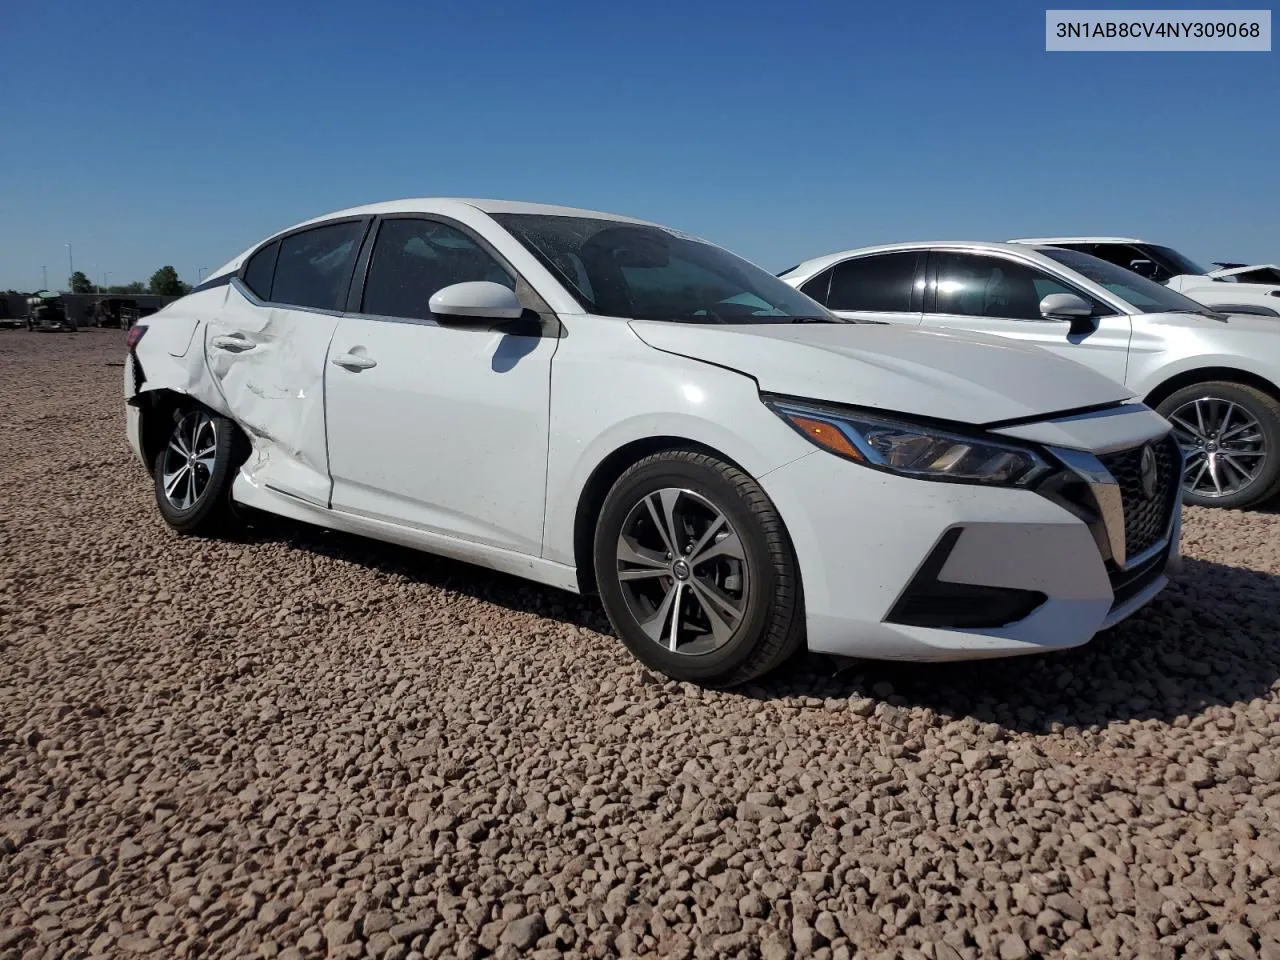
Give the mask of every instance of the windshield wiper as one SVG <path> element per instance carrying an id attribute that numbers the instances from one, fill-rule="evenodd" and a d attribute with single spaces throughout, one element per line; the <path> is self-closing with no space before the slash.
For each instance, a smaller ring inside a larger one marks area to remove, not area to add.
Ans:
<path id="1" fill-rule="evenodd" d="M 846 323 L 851 322 L 838 317 L 826 316 L 800 316 L 788 318 L 790 323 Z"/>

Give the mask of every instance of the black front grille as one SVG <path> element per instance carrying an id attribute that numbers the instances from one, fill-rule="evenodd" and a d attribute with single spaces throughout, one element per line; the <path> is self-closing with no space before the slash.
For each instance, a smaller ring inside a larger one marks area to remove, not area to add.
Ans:
<path id="1" fill-rule="evenodd" d="M 1151 445 L 1156 458 L 1156 482 L 1154 495 L 1148 498 L 1143 490 L 1141 472 L 1143 446 L 1098 457 L 1118 483 L 1123 506 L 1126 556 L 1131 559 L 1154 546 L 1166 536 L 1180 483 L 1181 455 L 1172 434 Z"/>
<path id="2" fill-rule="evenodd" d="M 1113 592 L 1112 611 L 1120 607 L 1142 592 L 1151 583 L 1163 573 L 1168 559 L 1170 547 L 1166 546 L 1155 555 L 1136 567 L 1126 570 L 1121 570 L 1108 561 L 1107 569 Z"/>

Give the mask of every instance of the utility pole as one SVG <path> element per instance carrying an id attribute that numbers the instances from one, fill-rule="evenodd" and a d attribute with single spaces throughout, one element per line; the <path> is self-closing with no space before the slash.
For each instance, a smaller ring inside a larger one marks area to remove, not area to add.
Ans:
<path id="1" fill-rule="evenodd" d="M 69 273 L 68 284 L 70 289 L 71 283 L 71 276 L 75 273 L 74 269 L 72 251 L 72 243 L 68 241 L 65 245 L 68 251 Z"/>
<path id="2" fill-rule="evenodd" d="M 42 290 L 48 290 L 47 273 L 47 266 L 42 265 Z"/>

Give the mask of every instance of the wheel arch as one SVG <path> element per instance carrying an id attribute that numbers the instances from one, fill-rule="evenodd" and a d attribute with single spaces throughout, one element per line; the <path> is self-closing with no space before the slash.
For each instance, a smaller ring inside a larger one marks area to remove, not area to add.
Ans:
<path id="1" fill-rule="evenodd" d="M 580 493 L 575 513 L 573 533 L 574 560 L 580 592 L 584 595 L 594 594 L 596 590 L 593 544 L 596 524 L 606 497 L 620 476 L 637 462 L 656 453 L 679 450 L 689 450 L 715 457 L 750 475 L 740 464 L 720 450 L 706 443 L 675 435 L 664 435 L 633 440 L 614 450 L 600 461 L 589 476 Z"/>
<path id="2" fill-rule="evenodd" d="M 1235 383 L 1255 388 L 1280 402 L 1280 387 L 1262 376 L 1237 368 L 1225 366 L 1195 368 L 1176 374 L 1149 391 L 1145 398 L 1145 403 L 1153 409 L 1180 389 L 1197 384 L 1217 381 Z"/>
<path id="3" fill-rule="evenodd" d="M 149 474 L 153 474 L 155 459 L 167 441 L 177 412 L 200 408 L 213 415 L 225 418 L 225 414 L 184 392 L 169 388 L 157 388 L 137 394 L 132 403 L 140 410 L 140 425 L 139 436 L 146 469 Z M 237 423 L 236 430 L 247 440 L 247 436 Z"/>

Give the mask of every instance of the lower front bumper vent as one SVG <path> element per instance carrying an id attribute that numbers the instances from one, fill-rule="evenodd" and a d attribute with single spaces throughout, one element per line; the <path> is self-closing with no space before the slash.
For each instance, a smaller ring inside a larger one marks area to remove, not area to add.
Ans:
<path id="1" fill-rule="evenodd" d="M 956 629 L 996 628 L 1024 619 L 1047 600 L 1043 592 L 1011 588 L 940 581 L 938 576 L 963 532 L 963 528 L 954 528 L 946 532 L 921 566 L 886 618 L 886 622 L 909 626 Z"/>

